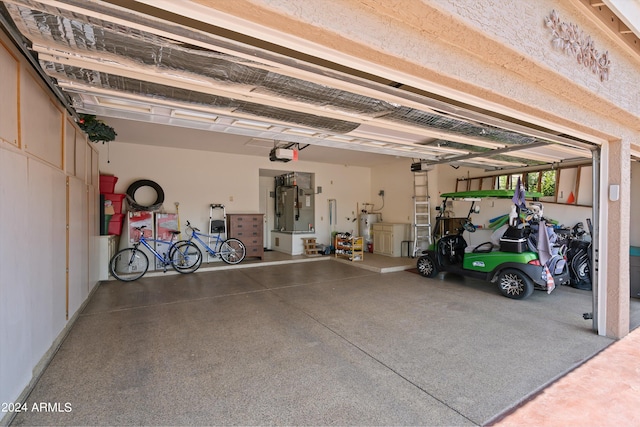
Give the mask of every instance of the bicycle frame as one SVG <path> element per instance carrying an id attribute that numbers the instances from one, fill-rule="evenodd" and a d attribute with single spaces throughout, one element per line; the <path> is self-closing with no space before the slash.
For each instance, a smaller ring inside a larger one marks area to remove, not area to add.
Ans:
<path id="1" fill-rule="evenodd" d="M 201 244 L 201 245 L 210 255 L 214 257 L 219 256 L 218 250 L 216 251 L 224 240 L 220 238 L 220 234 L 210 234 L 199 232 L 188 224 L 187 229 L 191 232 L 187 241 L 190 242 L 194 239 Z M 216 240 L 213 248 L 208 245 L 201 237 L 208 238 L 215 238 Z"/>
<path id="2" fill-rule="evenodd" d="M 168 241 L 157 239 L 148 239 L 144 237 L 142 232 L 138 243 L 134 243 L 134 247 L 140 246 L 138 245 L 141 244 L 145 247 L 154 255 L 157 260 L 161 262 L 165 268 L 172 263 L 171 262 L 168 255 L 177 242 L 175 242 L 172 240 Z M 165 254 L 161 255 L 153 248 L 149 242 L 159 243 L 168 245 L 167 251 Z"/>
<path id="3" fill-rule="evenodd" d="M 181 241 L 197 247 L 204 247 L 208 256 L 212 258 L 218 258 L 227 264 L 234 265 L 243 261 L 246 255 L 246 249 L 243 243 L 238 238 L 230 238 L 224 239 L 219 236 L 222 233 L 214 234 L 201 233 L 199 229 L 191 225 L 189 221 L 186 221 L 186 233 L 189 239 Z M 208 238 L 209 243 L 205 242 L 204 238 Z M 215 243 L 211 244 L 212 239 L 215 239 Z"/>

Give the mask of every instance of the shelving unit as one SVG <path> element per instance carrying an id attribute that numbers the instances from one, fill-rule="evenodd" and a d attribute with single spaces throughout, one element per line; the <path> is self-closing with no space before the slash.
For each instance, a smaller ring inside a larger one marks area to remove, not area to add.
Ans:
<path id="1" fill-rule="evenodd" d="M 316 239 L 317 238 L 302 238 L 304 247 L 305 255 L 313 256 L 314 255 L 319 255 L 319 250 L 317 246 Z"/>
<path id="2" fill-rule="evenodd" d="M 364 241 L 363 237 L 356 237 L 345 234 L 337 234 L 335 238 L 335 257 L 347 258 L 351 261 L 362 261 L 364 257 Z"/>

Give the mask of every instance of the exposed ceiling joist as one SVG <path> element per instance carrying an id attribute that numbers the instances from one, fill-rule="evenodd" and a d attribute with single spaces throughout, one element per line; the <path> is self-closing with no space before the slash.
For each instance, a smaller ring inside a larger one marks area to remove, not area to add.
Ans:
<path id="1" fill-rule="evenodd" d="M 593 144 L 533 126 L 529 126 L 430 97 L 425 93 L 397 82 L 386 85 L 373 75 L 370 80 L 362 73 L 350 74 L 303 61 L 211 33 L 103 2 L 71 0 L 6 0 L 6 7 L 23 37 L 29 40 L 40 67 L 73 102 L 75 109 L 80 112 L 245 135 L 262 138 L 280 139 L 290 144 L 307 144 L 422 159 L 434 164 L 463 160 L 484 168 L 502 168 L 590 157 Z"/>

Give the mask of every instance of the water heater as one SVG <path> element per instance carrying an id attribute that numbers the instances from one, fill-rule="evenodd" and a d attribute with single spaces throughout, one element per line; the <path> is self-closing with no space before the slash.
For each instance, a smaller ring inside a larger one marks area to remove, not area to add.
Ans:
<path id="1" fill-rule="evenodd" d="M 364 213 L 360 215 L 358 235 L 362 237 L 365 243 L 372 243 L 373 240 L 371 232 L 372 224 L 380 221 L 380 214 L 364 214 Z"/>

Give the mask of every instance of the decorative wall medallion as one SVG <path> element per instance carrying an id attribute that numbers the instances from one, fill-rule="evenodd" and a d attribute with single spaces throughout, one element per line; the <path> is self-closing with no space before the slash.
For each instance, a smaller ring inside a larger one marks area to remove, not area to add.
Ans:
<path id="1" fill-rule="evenodd" d="M 552 46 L 563 49 L 565 53 L 575 55 L 578 63 L 583 65 L 588 68 L 603 81 L 608 80 L 609 76 L 609 72 L 611 64 L 608 55 L 608 51 L 601 54 L 595 49 L 593 41 L 590 36 L 584 34 L 576 25 L 571 23 L 561 22 L 557 12 L 554 9 L 549 16 L 545 18 L 545 23 L 553 32 Z"/>

